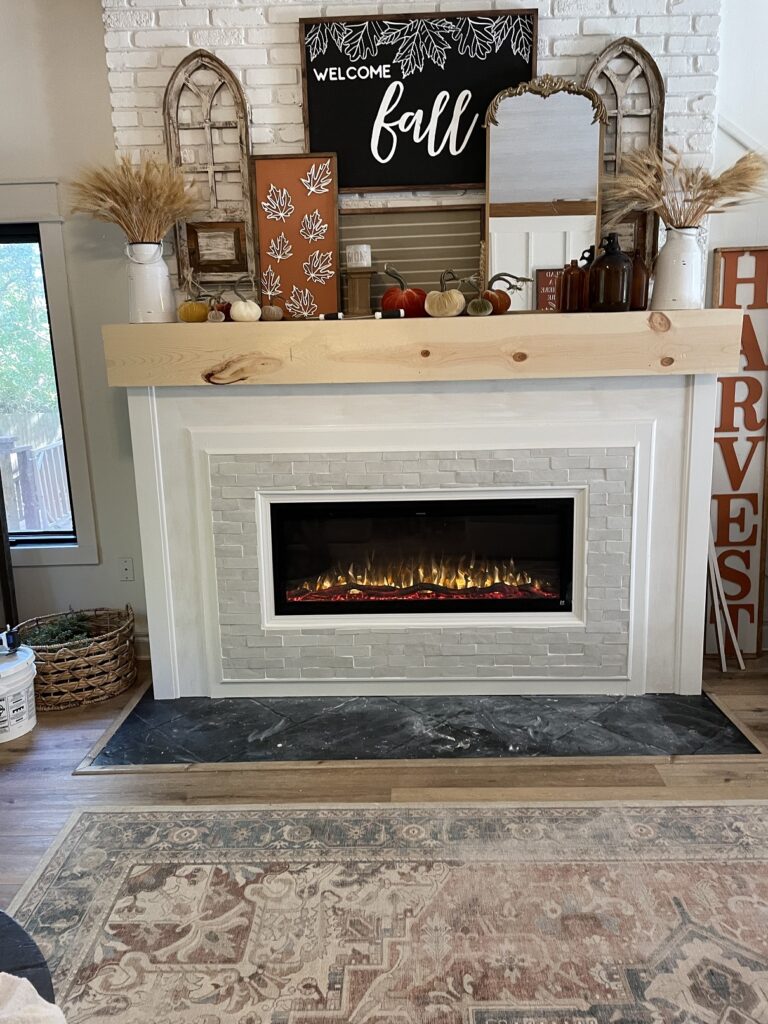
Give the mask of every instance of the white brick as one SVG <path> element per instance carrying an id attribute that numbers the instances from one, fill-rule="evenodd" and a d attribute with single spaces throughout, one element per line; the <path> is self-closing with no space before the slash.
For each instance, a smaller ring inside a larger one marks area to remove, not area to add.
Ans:
<path id="1" fill-rule="evenodd" d="M 554 0 L 553 13 L 555 17 L 582 16 L 602 16 L 610 14 L 609 0 Z"/>
<path id="2" fill-rule="evenodd" d="M 241 28 L 211 28 L 209 29 L 198 29 L 192 31 L 192 42 L 196 46 L 210 49 L 242 45 L 245 31 Z"/>
<path id="3" fill-rule="evenodd" d="M 246 89 L 246 96 L 248 101 L 252 108 L 256 108 L 265 107 L 271 105 L 273 101 L 273 93 L 271 89 L 266 87 L 257 89 L 249 88 Z M 254 119 L 258 120 L 258 114 L 254 112 Z"/>
<path id="4" fill-rule="evenodd" d="M 590 55 L 596 56 L 603 47 L 597 36 L 592 36 L 588 37 L 579 37 L 567 40 L 563 39 L 555 40 L 553 44 L 553 52 L 555 56 Z"/>
<path id="5" fill-rule="evenodd" d="M 579 20 L 575 18 L 573 19 L 547 19 L 539 22 L 539 39 L 566 38 L 578 35 L 579 29 Z"/>
<path id="6" fill-rule="evenodd" d="M 717 102 L 716 96 L 712 95 L 691 98 L 690 105 L 690 109 L 695 112 L 708 113 L 715 113 Z M 703 68 L 696 68 L 702 71 L 714 69 L 701 67 Z M 697 58 L 697 63 L 705 59 L 706 58 Z M 716 58 L 707 58 L 709 59 L 716 60 Z"/>
<path id="7" fill-rule="evenodd" d="M 251 140 L 253 145 L 271 145 L 274 141 L 274 132 L 272 128 L 266 126 L 256 125 L 251 125 Z"/>
<path id="8" fill-rule="evenodd" d="M 111 117 L 112 123 L 115 128 L 128 127 L 132 127 L 138 125 L 138 114 L 134 111 L 113 111 Z"/>
<path id="9" fill-rule="evenodd" d="M 669 53 L 705 54 L 710 53 L 717 53 L 719 49 L 719 40 L 715 37 L 690 34 L 683 36 L 670 35 L 667 39 L 666 48 Z"/>
<path id="10" fill-rule="evenodd" d="M 131 72 L 108 72 L 108 80 L 112 89 L 119 89 L 132 88 L 134 84 L 134 74 Z"/>
<path id="11" fill-rule="evenodd" d="M 135 51 L 129 52 L 117 52 L 107 53 L 107 66 L 114 69 L 133 68 L 149 68 L 156 67 L 158 62 L 158 57 L 156 53 Z"/>
<path id="12" fill-rule="evenodd" d="M 175 68 L 178 63 L 188 55 L 190 51 L 188 47 L 167 47 L 160 50 L 160 63 L 165 67 Z"/>
<path id="13" fill-rule="evenodd" d="M 212 24 L 216 26 L 227 27 L 253 27 L 265 25 L 265 14 L 262 9 L 250 7 L 243 9 L 226 9 L 213 11 L 211 16 Z"/>
<path id="14" fill-rule="evenodd" d="M 721 17 L 716 15 L 703 15 L 694 17 L 694 29 L 696 33 L 717 35 L 720 31 L 721 21 Z"/>
<path id="15" fill-rule="evenodd" d="M 695 68 L 696 72 L 705 74 L 708 73 L 718 73 L 720 62 L 718 55 L 704 55 L 695 57 Z"/>
<path id="16" fill-rule="evenodd" d="M 269 62 L 278 65 L 300 65 L 301 59 L 300 50 L 298 46 L 287 46 L 279 47 L 270 48 L 269 55 Z"/>
<path id="17" fill-rule="evenodd" d="M 290 125 L 278 128 L 278 135 L 281 141 L 285 143 L 304 143 L 304 130 L 302 125 Z"/>
<path id="18" fill-rule="evenodd" d="M 164 123 L 164 117 L 161 109 L 154 109 L 152 110 L 143 110 L 140 113 L 142 127 L 163 127 Z"/>
<path id="19" fill-rule="evenodd" d="M 162 69 L 164 70 L 141 71 L 137 72 L 135 76 L 137 86 L 142 87 L 165 88 L 172 73 L 171 69 Z"/>
<path id="20" fill-rule="evenodd" d="M 667 14 L 667 0 L 611 0 L 613 13 L 619 15 Z"/>
<path id="21" fill-rule="evenodd" d="M 556 58 L 550 57 L 540 61 L 539 73 L 542 74 L 546 73 L 557 76 L 571 77 L 572 78 L 577 76 L 579 68 L 579 64 L 577 58 Z"/>
<path id="22" fill-rule="evenodd" d="M 709 75 L 694 75 L 690 76 L 673 76 L 668 79 L 667 84 L 667 91 L 671 94 L 677 94 L 686 93 L 690 94 L 705 93 L 715 93 L 717 85 L 717 77 Z"/>
<path id="23" fill-rule="evenodd" d="M 229 50 L 223 49 L 215 54 L 232 67 L 250 67 L 254 65 L 267 65 L 267 53 L 266 49 L 244 48 Z"/>
<path id="24" fill-rule="evenodd" d="M 673 13 L 712 14 L 719 14 L 721 10 L 721 0 L 670 0 L 671 9 Z"/>
<path id="25" fill-rule="evenodd" d="M 153 11 L 146 9 L 141 10 L 118 10 L 105 12 L 104 19 L 104 25 L 107 30 L 126 30 L 142 28 L 146 28 L 152 25 L 153 19 Z"/>
<path id="26" fill-rule="evenodd" d="M 636 26 L 634 18 L 626 17 L 624 18 L 614 17 L 612 18 L 588 18 L 584 20 L 582 31 L 587 35 L 609 35 L 613 34 L 624 35 L 634 34 Z"/>
<path id="27" fill-rule="evenodd" d="M 260 108 L 257 114 L 254 115 L 255 119 L 264 124 L 282 125 L 296 123 L 301 123 L 303 119 L 302 112 L 298 107 L 294 108 L 290 107 L 271 107 L 267 108 Z"/>
<path id="28" fill-rule="evenodd" d="M 105 33 L 105 45 L 108 50 L 118 49 L 128 49 L 132 44 L 131 33 L 126 31 L 109 31 Z"/>
<path id="29" fill-rule="evenodd" d="M 666 17 L 641 17 L 639 20 L 639 31 L 642 33 L 663 34 L 684 33 L 691 31 L 691 18 L 684 16 L 670 16 Z"/>
<path id="30" fill-rule="evenodd" d="M 267 20 L 272 23 L 288 23 L 297 22 L 302 18 L 310 18 L 318 15 L 318 7 L 315 5 L 287 5 L 285 6 L 271 6 L 267 8 Z"/>
<path id="31" fill-rule="evenodd" d="M 155 31 L 136 32 L 134 39 L 135 45 L 139 47 L 154 48 L 179 47 L 184 46 L 188 43 L 188 34 L 183 31 L 157 30 Z"/>
<path id="32" fill-rule="evenodd" d="M 182 10 L 160 11 L 159 16 L 159 25 L 162 27 L 175 28 L 190 28 L 204 26 L 208 24 L 208 11 L 195 9 L 193 10 Z"/>
<path id="33" fill-rule="evenodd" d="M 246 82 L 250 85 L 284 85 L 296 83 L 298 79 L 297 69 L 289 68 L 258 68 L 246 70 Z"/>
<path id="34" fill-rule="evenodd" d="M 670 132 L 685 134 L 690 134 L 706 132 L 712 132 L 714 129 L 714 122 L 712 118 L 702 117 L 696 114 L 689 115 L 675 115 L 665 118 L 665 129 Z"/>
<path id="35" fill-rule="evenodd" d="M 129 108 L 146 107 L 155 108 L 159 107 L 161 101 L 159 95 L 154 92 L 146 90 L 127 90 L 118 92 L 112 94 L 112 104 L 114 108 Z"/>
<path id="36" fill-rule="evenodd" d="M 134 147 L 163 145 L 164 141 L 164 134 L 162 130 L 154 129 L 143 129 L 132 129 L 118 130 L 115 134 L 118 146 L 127 148 Z"/>
<path id="37" fill-rule="evenodd" d="M 283 87 L 276 90 L 275 95 L 278 103 L 282 105 L 301 105 L 302 101 L 301 89 L 297 88 Z"/>
<path id="38" fill-rule="evenodd" d="M 292 44 L 298 44 L 299 36 L 298 25 L 282 25 L 262 28 L 247 29 L 246 40 L 249 44 L 267 45 L 287 43 Z"/>

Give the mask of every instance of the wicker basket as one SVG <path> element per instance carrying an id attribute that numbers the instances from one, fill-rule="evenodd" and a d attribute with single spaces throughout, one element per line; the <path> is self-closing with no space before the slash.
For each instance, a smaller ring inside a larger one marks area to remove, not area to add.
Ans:
<path id="1" fill-rule="evenodd" d="M 124 609 L 94 609 L 77 612 L 87 619 L 90 635 L 87 639 L 60 644 L 42 645 L 29 644 L 35 653 L 37 674 L 35 680 L 36 707 L 38 711 L 57 710 L 95 703 L 109 699 L 125 691 L 135 682 L 137 675 L 134 644 L 134 614 L 129 605 Z M 56 619 L 59 615 L 50 615 L 24 621 L 18 627 L 22 643 L 26 643 L 25 635 L 39 624 Z"/>

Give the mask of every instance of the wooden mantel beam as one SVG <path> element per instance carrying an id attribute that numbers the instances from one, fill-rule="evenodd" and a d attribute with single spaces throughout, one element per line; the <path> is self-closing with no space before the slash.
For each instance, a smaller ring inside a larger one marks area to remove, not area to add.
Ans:
<path id="1" fill-rule="evenodd" d="M 687 311 L 604 314 L 519 314 L 482 318 L 423 319 L 403 321 L 350 320 L 326 322 L 106 325 L 103 330 L 108 377 L 110 386 L 282 385 L 635 376 L 738 373 L 742 316 L 741 310 L 691 310 Z"/>

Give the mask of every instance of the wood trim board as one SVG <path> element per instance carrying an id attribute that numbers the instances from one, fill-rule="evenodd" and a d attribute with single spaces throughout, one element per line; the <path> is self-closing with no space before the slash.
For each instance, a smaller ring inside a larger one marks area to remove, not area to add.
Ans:
<path id="1" fill-rule="evenodd" d="M 340 321 L 298 321 L 273 323 L 105 325 L 103 332 L 109 386 L 144 387 L 221 385 L 322 384 L 677 375 L 732 373 L 739 367 L 742 310 L 691 310 L 666 313 L 570 314 L 525 314 L 490 317 L 471 325 L 466 318 L 420 319 L 405 321 L 348 320 Z"/>

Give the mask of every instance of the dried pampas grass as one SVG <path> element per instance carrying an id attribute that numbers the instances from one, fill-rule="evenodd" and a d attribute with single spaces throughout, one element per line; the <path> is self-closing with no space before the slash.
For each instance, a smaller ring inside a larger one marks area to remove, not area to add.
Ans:
<path id="1" fill-rule="evenodd" d="M 177 221 L 199 209 L 201 203 L 186 186 L 182 172 L 169 164 L 146 158 L 136 165 L 124 155 L 114 167 L 91 168 L 71 184 L 73 199 L 72 211 L 88 214 L 98 220 L 116 224 L 125 232 L 129 243 L 159 243 Z"/>
<path id="2" fill-rule="evenodd" d="M 621 173 L 605 181 L 607 227 L 618 225 L 630 214 L 636 212 L 655 212 L 668 228 L 697 228 L 707 215 L 724 211 L 766 193 L 766 178 L 768 174 L 768 163 L 765 158 L 753 152 L 748 153 L 716 177 L 701 166 L 691 167 L 685 165 L 682 155 L 674 149 L 663 155 L 653 149 L 646 149 L 623 156 Z"/>

